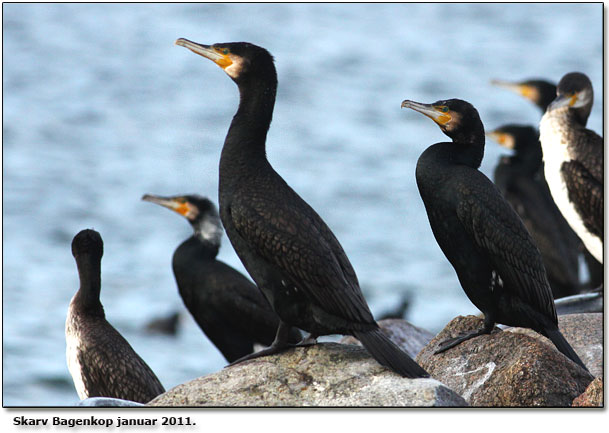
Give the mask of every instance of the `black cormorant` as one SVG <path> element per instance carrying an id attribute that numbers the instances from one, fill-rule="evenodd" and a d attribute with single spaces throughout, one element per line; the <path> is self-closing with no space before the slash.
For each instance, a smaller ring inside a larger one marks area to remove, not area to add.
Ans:
<path id="1" fill-rule="evenodd" d="M 545 177 L 555 202 L 563 215 L 591 253 L 599 262 L 603 263 L 604 210 L 603 205 L 603 165 L 604 153 L 602 137 L 585 127 L 592 107 L 593 99 L 593 91 L 591 82 L 585 74 L 575 72 L 564 75 L 557 87 L 557 97 L 548 107 L 540 123 L 540 139 L 543 151 Z"/>
<path id="2" fill-rule="evenodd" d="M 238 86 L 240 95 L 239 108 L 232 121 L 221 153 L 219 188 L 220 215 L 229 239 L 245 267 L 281 319 L 275 340 L 270 348 L 246 358 L 279 352 L 288 346 L 287 331 L 292 325 L 311 333 L 311 337 L 332 334 L 351 334 L 357 338 L 379 363 L 406 377 L 424 377 L 429 375 L 382 332 L 375 321 L 361 292 L 356 274 L 339 242 L 321 218 L 280 176 L 272 167 L 266 158 L 265 143 L 272 116 L 276 96 L 277 78 L 272 56 L 263 48 L 246 42 L 203 45 L 179 38 L 177 44 L 213 61 L 223 69 Z"/>
<path id="3" fill-rule="evenodd" d="M 527 99 L 537 106 L 543 113 L 556 96 L 556 86 L 554 84 L 542 79 L 530 79 L 519 82 L 513 82 L 501 80 L 492 80 L 491 83 L 497 86 L 507 89 L 516 93 Z"/>
<path id="4" fill-rule="evenodd" d="M 179 292 L 185 305 L 201 329 L 224 356 L 228 362 L 232 362 L 253 352 L 255 342 L 267 346 L 272 343 L 279 324 L 279 319 L 258 288 L 248 279 L 239 272 L 216 258 L 219 250 L 223 231 L 216 208 L 211 201 L 198 195 L 189 195 L 165 197 L 146 194 L 141 199 L 166 207 L 185 217 L 191 225 L 194 231 L 193 235 L 178 246 L 173 255 L 172 265 Z M 302 340 L 299 330 L 292 328 L 289 335 L 290 343 L 297 343 Z"/>
<path id="5" fill-rule="evenodd" d="M 74 238 L 72 244 L 72 253 L 76 261 L 80 280 L 80 288 L 71 300 L 66 321 L 66 354 L 68 367 L 78 394 L 81 399 L 92 397 L 110 397 L 146 403 L 165 391 L 154 373 L 116 329 L 106 320 L 104 310 L 100 301 L 101 279 L 101 260 L 103 253 L 103 242 L 98 232 L 89 229 L 79 232 Z"/>
<path id="6" fill-rule="evenodd" d="M 506 199 L 518 214 L 532 237 L 542 256 L 549 282 L 555 299 L 579 293 L 581 289 L 579 274 L 579 254 L 580 240 L 570 227 L 555 204 L 543 175 L 542 154 L 537 130 L 530 126 L 509 124 L 496 129 L 486 134 L 501 145 L 514 151 L 513 156 L 502 156 L 494 172 L 494 181 Z"/>
<path id="7" fill-rule="evenodd" d="M 491 332 L 495 323 L 530 328 L 549 338 L 562 353 L 584 368 L 585 366 L 558 329 L 556 310 L 540 253 L 519 217 L 491 181 L 478 170 L 483 157 L 485 141 L 484 127 L 475 108 L 466 101 L 451 99 L 425 104 L 406 100 L 401 104 L 431 118 L 452 141 L 434 144 L 425 150 L 418 160 L 416 171 L 417 184 L 426 209 L 432 230 L 441 249 L 454 268 L 464 291 L 475 306 L 484 313 L 484 327 L 477 331 L 441 342 L 438 354 L 470 338 Z"/>

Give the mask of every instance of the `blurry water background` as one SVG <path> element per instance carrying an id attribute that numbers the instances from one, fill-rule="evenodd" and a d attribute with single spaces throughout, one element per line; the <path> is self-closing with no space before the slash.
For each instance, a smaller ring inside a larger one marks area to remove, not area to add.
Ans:
<path id="1" fill-rule="evenodd" d="M 413 177 L 417 158 L 428 145 L 447 139 L 432 121 L 413 111 L 399 109 L 403 98 L 426 102 L 457 97 L 475 104 L 488 130 L 509 122 L 536 124 L 541 116 L 536 107 L 516 95 L 488 84 L 494 78 L 516 80 L 537 77 L 558 81 L 567 71 L 582 71 L 591 78 L 597 96 L 588 127 L 602 132 L 602 4 L 3 4 L 3 405 L 72 405 L 78 401 L 65 361 L 64 323 L 68 304 L 79 285 L 70 247 L 72 237 L 83 228 L 96 228 L 105 241 L 102 265 L 102 299 L 107 317 L 149 364 L 167 388 L 222 368 L 224 360 L 187 314 L 183 314 L 177 337 L 146 334 L 144 327 L 150 320 L 183 310 L 170 266 L 173 249 L 192 233 L 189 224 L 177 214 L 140 200 L 144 193 L 168 195 L 197 192 L 217 200 L 218 162 L 224 137 L 238 103 L 237 87 L 214 63 L 172 44 L 178 36 L 205 43 L 245 40 L 265 47 L 275 56 L 279 79 L 278 98 L 266 148 L 270 161 L 291 186 L 318 211 L 339 238 L 357 272 L 366 297 L 376 317 L 397 306 L 406 295 L 412 300 L 405 318 L 436 333 L 455 315 L 475 313 L 434 239 Z M 482 169 L 489 177 L 502 151 L 494 142 L 488 142 Z M 242 271 L 242 266 L 225 236 L 219 258 Z"/>

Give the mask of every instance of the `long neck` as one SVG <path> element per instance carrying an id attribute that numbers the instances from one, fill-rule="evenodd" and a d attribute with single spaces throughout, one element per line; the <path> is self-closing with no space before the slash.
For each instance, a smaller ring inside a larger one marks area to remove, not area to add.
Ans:
<path id="1" fill-rule="evenodd" d="M 266 137 L 272 118 L 277 86 L 276 79 L 269 78 L 264 80 L 248 81 L 239 85 L 240 97 L 239 108 L 232 121 L 223 147 L 220 165 L 221 170 L 227 161 L 231 161 L 231 166 L 238 170 L 251 166 L 258 160 L 266 160 L 265 147 Z"/>
<path id="2" fill-rule="evenodd" d="M 452 137 L 455 148 L 453 159 L 454 162 L 470 166 L 474 168 L 479 168 L 481 164 L 484 154 L 485 140 L 484 129 L 481 124 L 467 134 L 458 134 Z"/>
<path id="3" fill-rule="evenodd" d="M 100 301 L 101 281 L 101 261 L 90 256 L 78 257 L 77 264 L 80 282 L 80 287 L 74 298 L 74 301 L 80 309 L 103 316 L 104 317 L 103 307 Z"/>

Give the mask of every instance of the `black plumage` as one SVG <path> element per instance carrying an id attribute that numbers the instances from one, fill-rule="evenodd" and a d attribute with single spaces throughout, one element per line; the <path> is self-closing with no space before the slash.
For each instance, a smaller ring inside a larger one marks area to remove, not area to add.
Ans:
<path id="1" fill-rule="evenodd" d="M 101 279 L 101 260 L 103 253 L 103 243 L 100 234 L 93 230 L 83 230 L 74 237 L 72 244 L 72 253 L 76 261 L 80 280 L 80 288 L 71 300 L 66 321 L 66 355 L 69 369 L 78 394 L 81 399 L 92 397 L 110 397 L 146 403 L 165 391 L 154 373 L 116 329 L 106 320 L 104 310 L 100 301 Z"/>
<path id="2" fill-rule="evenodd" d="M 555 306 L 540 253 L 519 217 L 505 200 L 496 186 L 478 170 L 483 157 L 485 140 L 483 125 L 475 108 L 466 101 L 452 99 L 423 104 L 406 100 L 401 104 L 431 118 L 452 141 L 434 144 L 425 150 L 418 160 L 416 171 L 416 181 L 427 212 L 431 227 L 438 244 L 453 267 L 467 296 L 478 309 L 484 313 L 484 327 L 477 331 L 442 342 L 438 352 L 442 352 L 472 337 L 491 332 L 495 323 L 531 328 L 551 339 L 559 351 L 584 368 L 584 364 L 558 330 Z"/>
<path id="3" fill-rule="evenodd" d="M 579 293 L 581 289 L 579 274 L 579 253 L 581 242 L 564 218 L 554 202 L 543 174 L 542 155 L 537 130 L 530 126 L 509 124 L 496 129 L 486 134 L 501 145 L 514 151 L 512 156 L 502 156 L 494 172 L 494 181 L 505 198 L 519 215 L 541 253 L 554 299 Z"/>
<path id="4" fill-rule="evenodd" d="M 540 136 L 544 157 L 544 174 L 555 202 L 563 215 L 591 253 L 599 262 L 603 262 L 604 213 L 603 204 L 604 149 L 602 137 L 585 127 L 592 108 L 593 98 L 592 84 L 585 74 L 575 72 L 564 75 L 557 87 L 557 97 L 548 107 L 540 123 Z"/>
<path id="5" fill-rule="evenodd" d="M 389 340 L 377 325 L 361 292 L 356 275 L 341 245 L 321 218 L 280 176 L 267 161 L 265 150 L 266 136 L 270 125 L 276 96 L 277 78 L 272 56 L 264 49 L 249 43 L 226 43 L 207 46 L 180 39 L 176 43 L 215 62 L 229 75 L 238 86 L 240 94 L 239 108 L 232 121 L 221 153 L 219 189 L 220 215 L 230 241 L 248 271 L 281 319 L 275 342 L 264 354 L 275 353 L 287 347 L 285 335 L 288 326 L 295 326 L 311 333 L 311 337 L 330 334 L 351 334 L 358 338 L 377 361 L 403 376 L 420 377 L 429 375 L 405 353 Z"/>
<path id="6" fill-rule="evenodd" d="M 253 352 L 256 343 L 268 346 L 273 342 L 280 320 L 258 288 L 238 271 L 216 258 L 219 251 L 223 231 L 216 208 L 211 201 L 198 195 L 188 195 L 165 197 L 146 194 L 142 199 L 166 207 L 185 217 L 194 229 L 194 234 L 178 246 L 173 255 L 172 264 L 174 274 L 180 295 L 186 307 L 201 329 L 230 363 Z M 292 328 L 289 334 L 289 342 L 298 343 L 302 339 L 299 330 Z"/>
<path id="7" fill-rule="evenodd" d="M 547 107 L 554 99 L 556 95 L 556 85 L 548 81 L 541 79 L 528 79 L 528 80 L 517 82 L 513 82 L 501 80 L 492 80 L 492 84 L 509 90 L 516 93 L 529 100 L 540 109 L 544 113 Z"/>

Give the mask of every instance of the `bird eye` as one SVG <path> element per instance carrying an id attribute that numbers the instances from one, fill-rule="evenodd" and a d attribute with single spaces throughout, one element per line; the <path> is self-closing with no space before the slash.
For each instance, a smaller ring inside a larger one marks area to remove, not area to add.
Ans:
<path id="1" fill-rule="evenodd" d="M 222 53 L 226 55 L 227 54 L 229 53 L 229 49 L 228 48 L 224 48 L 222 51 Z"/>
<path id="2" fill-rule="evenodd" d="M 441 111 L 444 113 L 448 112 L 449 110 L 450 109 L 446 106 L 442 106 L 444 107 L 441 107 Z"/>

